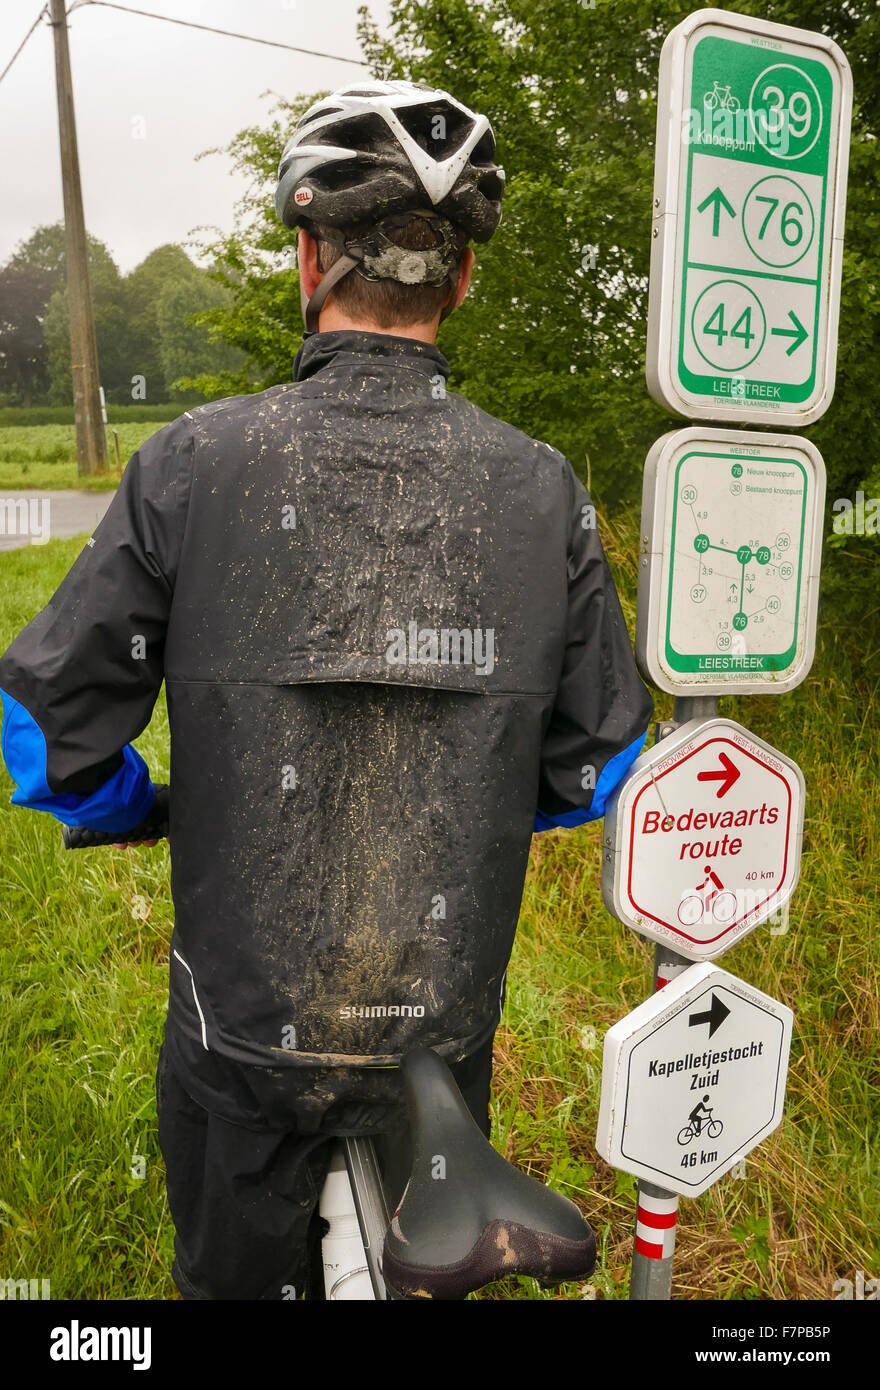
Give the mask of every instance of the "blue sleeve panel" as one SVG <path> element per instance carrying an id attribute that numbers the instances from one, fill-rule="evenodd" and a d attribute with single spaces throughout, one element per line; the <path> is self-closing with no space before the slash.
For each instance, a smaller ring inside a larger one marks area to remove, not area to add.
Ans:
<path id="1" fill-rule="evenodd" d="M 4 691 L 0 691 L 3 710 L 2 739 L 2 756 L 17 788 L 11 799 L 12 804 L 49 813 L 68 826 L 82 826 L 101 831 L 125 831 L 137 826 L 153 805 L 155 794 L 147 766 L 140 754 L 129 744 L 122 749 L 123 765 L 98 789 L 86 796 L 52 793 L 47 782 L 47 743 L 35 720 L 21 704 Z"/>
<path id="2" fill-rule="evenodd" d="M 588 809 L 578 809 L 556 816 L 550 816 L 538 811 L 535 818 L 534 834 L 554 828 L 574 828 L 602 817 L 609 798 L 624 778 L 645 744 L 647 730 L 610 760 L 600 774 L 593 792 L 592 800 Z"/>

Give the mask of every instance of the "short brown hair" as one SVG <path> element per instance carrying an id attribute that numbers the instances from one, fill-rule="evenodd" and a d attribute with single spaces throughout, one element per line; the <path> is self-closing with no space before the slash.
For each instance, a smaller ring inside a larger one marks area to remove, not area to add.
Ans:
<path id="1" fill-rule="evenodd" d="M 408 284 L 388 279 L 370 280 L 353 270 L 343 277 L 330 293 L 338 308 L 355 319 L 367 319 L 382 328 L 429 322 L 438 314 L 450 294 L 457 286 L 467 238 L 462 229 L 456 228 L 459 257 L 446 282 L 439 286 Z M 341 235 L 347 240 L 353 240 L 372 229 L 373 221 L 357 223 L 341 229 L 310 222 L 305 228 L 317 243 L 317 263 L 319 271 L 326 272 L 340 258 L 341 252 L 327 237 Z M 387 230 L 388 238 L 406 249 L 425 249 L 437 244 L 429 223 L 418 216 L 403 227 Z"/>

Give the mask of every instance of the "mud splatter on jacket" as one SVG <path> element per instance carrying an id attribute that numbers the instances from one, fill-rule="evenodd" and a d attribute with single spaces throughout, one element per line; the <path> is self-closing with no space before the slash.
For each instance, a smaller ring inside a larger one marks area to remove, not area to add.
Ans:
<path id="1" fill-rule="evenodd" d="M 307 338 L 290 384 L 200 407 L 161 429 L 131 458 L 115 500 L 54 597 L 0 659 L 4 757 L 18 787 L 13 802 L 50 812 L 65 822 L 121 831 L 137 824 L 153 802 L 149 772 L 130 742 L 144 730 L 165 679 L 171 728 L 171 858 L 175 908 L 169 1017 L 193 1045 L 242 1062 L 278 1067 L 393 1065 L 414 1038 L 457 1058 L 475 1049 L 497 1026 L 532 831 L 595 819 L 641 747 L 653 704 L 639 677 L 585 490 L 563 457 L 445 389 L 448 365 L 436 347 L 386 335 L 336 331 Z"/>

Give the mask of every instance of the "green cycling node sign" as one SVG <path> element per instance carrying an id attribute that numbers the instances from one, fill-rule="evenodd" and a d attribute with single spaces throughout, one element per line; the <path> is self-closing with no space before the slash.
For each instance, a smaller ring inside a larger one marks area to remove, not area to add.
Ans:
<path id="1" fill-rule="evenodd" d="M 680 413 L 710 419 L 772 420 L 779 425 L 805 425 L 825 411 L 833 391 L 851 90 L 851 74 L 841 51 L 825 36 L 714 11 L 701 11 L 672 31 L 663 48 L 658 106 L 658 141 L 649 319 L 648 382 L 654 398 Z"/>
<path id="2" fill-rule="evenodd" d="M 663 436 L 651 449 L 645 466 L 635 652 L 644 676 L 675 695 L 778 692 L 791 689 L 806 677 L 814 655 L 825 485 L 825 466 L 815 446 L 803 437 L 696 426 Z"/>

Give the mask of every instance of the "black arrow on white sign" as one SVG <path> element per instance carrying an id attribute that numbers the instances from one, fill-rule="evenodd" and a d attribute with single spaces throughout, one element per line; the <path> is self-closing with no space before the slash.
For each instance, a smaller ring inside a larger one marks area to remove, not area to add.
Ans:
<path id="1" fill-rule="evenodd" d="M 709 1035 L 710 1039 L 728 1017 L 730 1010 L 717 995 L 713 993 L 710 1009 L 707 1011 L 689 1015 L 689 1026 L 693 1027 L 705 1023 L 709 1024 Z"/>

